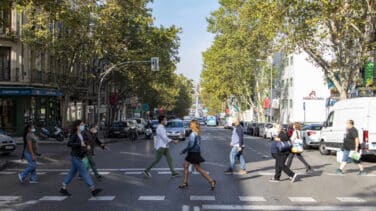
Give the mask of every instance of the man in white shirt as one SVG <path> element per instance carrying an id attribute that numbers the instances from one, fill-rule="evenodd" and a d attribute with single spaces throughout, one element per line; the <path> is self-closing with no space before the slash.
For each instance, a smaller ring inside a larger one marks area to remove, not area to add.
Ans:
<path id="1" fill-rule="evenodd" d="M 173 140 L 167 137 L 166 128 L 165 130 L 165 125 L 167 125 L 167 118 L 164 116 L 160 116 L 159 119 L 159 124 L 156 130 L 156 136 L 157 140 L 155 144 L 156 152 L 156 157 L 153 163 L 147 168 L 143 172 L 145 176 L 150 177 L 152 176 L 150 172 L 151 169 L 159 162 L 163 155 L 164 156 L 165 156 L 169 166 L 171 173 L 172 177 L 175 177 L 180 175 L 174 170 L 171 155 L 170 153 L 168 144 Z M 174 143 L 178 143 L 178 141 L 174 141 Z"/>

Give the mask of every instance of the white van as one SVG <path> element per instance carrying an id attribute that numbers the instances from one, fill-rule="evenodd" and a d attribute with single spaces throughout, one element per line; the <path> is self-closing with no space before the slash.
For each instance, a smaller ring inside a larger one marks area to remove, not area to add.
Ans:
<path id="1" fill-rule="evenodd" d="M 376 97 L 368 97 L 364 98 L 356 98 L 339 101 L 334 106 L 323 125 L 321 132 L 320 144 L 319 149 L 321 154 L 326 155 L 330 154 L 331 151 L 336 151 L 341 149 L 346 131 L 346 124 L 347 120 L 354 120 L 355 128 L 358 130 L 360 142 L 362 146 L 363 154 L 372 154 L 376 155 Z"/>

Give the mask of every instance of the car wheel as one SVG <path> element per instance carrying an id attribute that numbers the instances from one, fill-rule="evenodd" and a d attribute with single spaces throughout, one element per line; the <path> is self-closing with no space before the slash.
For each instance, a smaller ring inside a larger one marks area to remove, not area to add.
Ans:
<path id="1" fill-rule="evenodd" d="M 319 150 L 321 155 L 329 155 L 330 154 L 330 150 L 328 150 L 327 151 L 326 146 L 323 141 L 320 143 Z"/>
<path id="2" fill-rule="evenodd" d="M 56 137 L 57 141 L 61 142 L 64 141 L 64 135 L 62 134 L 60 134 Z"/>

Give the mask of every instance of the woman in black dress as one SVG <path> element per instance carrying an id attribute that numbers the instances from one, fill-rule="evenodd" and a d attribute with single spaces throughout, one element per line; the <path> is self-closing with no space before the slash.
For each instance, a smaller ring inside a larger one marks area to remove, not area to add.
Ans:
<path id="1" fill-rule="evenodd" d="M 192 129 L 192 132 L 189 137 L 189 141 L 187 147 L 180 153 L 183 154 L 187 153 L 187 155 L 185 159 L 186 160 L 184 164 L 184 180 L 183 184 L 178 187 L 182 189 L 189 187 L 188 186 L 189 165 L 192 164 L 201 175 L 208 181 L 210 185 L 212 190 L 214 190 L 216 185 L 216 181 L 211 178 L 207 173 L 207 172 L 203 170 L 199 163 L 201 163 L 205 161 L 201 156 L 200 150 L 201 138 L 200 134 L 201 134 L 199 122 L 196 120 L 192 120 L 190 124 L 190 128 Z"/>

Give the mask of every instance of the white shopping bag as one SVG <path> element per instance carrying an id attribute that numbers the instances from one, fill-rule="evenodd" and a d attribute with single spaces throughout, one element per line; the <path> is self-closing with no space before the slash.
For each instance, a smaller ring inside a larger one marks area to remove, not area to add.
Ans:
<path id="1" fill-rule="evenodd" d="M 336 156 L 336 158 L 337 162 L 342 163 L 343 159 L 343 151 L 337 151 Z"/>

